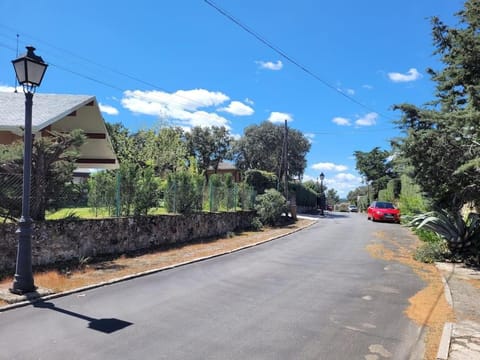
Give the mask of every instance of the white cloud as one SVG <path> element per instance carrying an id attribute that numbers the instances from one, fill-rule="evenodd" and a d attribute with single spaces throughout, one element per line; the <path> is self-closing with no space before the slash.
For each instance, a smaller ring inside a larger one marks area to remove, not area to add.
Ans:
<path id="1" fill-rule="evenodd" d="M 291 114 L 279 112 L 271 112 L 270 117 L 269 115 L 268 121 L 272 122 L 273 123 L 284 123 L 285 121 L 286 120 L 290 122 L 293 121 L 293 118 Z"/>
<path id="2" fill-rule="evenodd" d="M 372 90 L 373 88 L 374 87 L 368 84 L 364 84 L 363 86 L 362 84 L 362 88 L 364 88 L 368 90 Z"/>
<path id="3" fill-rule="evenodd" d="M 213 109 L 207 112 L 206 109 L 220 105 L 229 100 L 228 96 L 220 92 L 213 92 L 203 89 L 194 89 L 192 90 L 179 90 L 173 93 L 169 93 L 161 91 L 152 91 L 130 90 L 125 91 L 121 100 L 122 106 L 131 111 L 138 114 L 149 115 L 172 120 L 179 126 L 187 127 L 198 126 L 224 126 L 230 130 L 227 119 L 215 113 Z"/>
<path id="4" fill-rule="evenodd" d="M 254 105 L 254 101 L 248 98 L 245 98 L 244 102 L 252 106 Z"/>
<path id="5" fill-rule="evenodd" d="M 276 71 L 280 70 L 283 68 L 283 64 L 282 61 L 279 60 L 275 63 L 270 61 L 264 62 L 266 61 L 256 61 L 256 65 L 257 63 L 261 69 L 264 69 Z"/>
<path id="6" fill-rule="evenodd" d="M 238 101 L 233 101 L 226 107 L 224 107 L 217 110 L 221 111 L 228 112 L 228 113 L 239 116 L 248 116 L 253 114 L 254 112 L 253 108 Z"/>
<path id="7" fill-rule="evenodd" d="M 396 82 L 409 82 L 414 81 L 422 77 L 422 73 L 421 75 L 415 68 L 410 68 L 406 74 L 404 74 L 396 72 L 392 72 L 388 73 L 388 76 L 391 81 Z"/>
<path id="8" fill-rule="evenodd" d="M 312 143 L 314 142 L 315 134 L 313 133 L 304 133 L 304 135 L 309 142 Z"/>
<path id="9" fill-rule="evenodd" d="M 329 162 L 326 162 L 322 163 L 317 163 L 312 165 L 312 169 L 317 170 L 330 171 L 334 171 L 339 172 L 344 171 L 348 169 L 348 167 L 344 165 L 340 165 Z"/>
<path id="10" fill-rule="evenodd" d="M 347 94 L 352 96 L 355 95 L 355 90 L 353 89 L 347 89 L 345 90 Z"/>
<path id="11" fill-rule="evenodd" d="M 118 109 L 117 109 L 114 107 L 109 105 L 105 105 L 100 103 L 99 104 L 100 111 L 109 115 L 118 115 L 119 113 Z"/>
<path id="12" fill-rule="evenodd" d="M 351 121 L 349 119 L 341 117 L 336 117 L 332 119 L 332 122 L 340 126 L 349 126 L 351 125 Z"/>
<path id="13" fill-rule="evenodd" d="M 372 126 L 376 124 L 376 119 L 378 118 L 378 114 L 374 112 L 371 112 L 356 120 L 355 123 L 356 125 L 361 126 Z"/>
<path id="14" fill-rule="evenodd" d="M 0 92 L 15 92 L 15 88 L 10 86 L 8 86 L 0 85 Z"/>
<path id="15" fill-rule="evenodd" d="M 362 177 L 349 173 L 338 173 L 332 178 L 328 179 L 327 184 L 329 188 L 335 189 L 338 193 L 340 197 L 345 198 L 351 190 L 352 191 L 362 185 Z"/>
<path id="16" fill-rule="evenodd" d="M 327 173 L 324 180 L 324 184 L 330 189 L 334 189 L 338 194 L 342 198 L 346 198 L 349 192 L 353 190 L 362 185 L 362 180 L 361 176 L 355 175 L 350 173 L 343 172 L 332 175 Z M 314 177 L 305 175 L 303 181 L 308 181 L 310 180 L 315 181 L 319 181 L 318 176 Z"/>

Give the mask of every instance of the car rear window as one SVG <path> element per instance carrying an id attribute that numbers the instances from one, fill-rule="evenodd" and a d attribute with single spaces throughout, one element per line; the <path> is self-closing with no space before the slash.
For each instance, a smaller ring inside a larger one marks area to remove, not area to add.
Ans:
<path id="1" fill-rule="evenodd" d="M 376 205 L 377 208 L 393 209 L 395 208 L 393 204 L 392 203 L 384 202 L 378 202 Z"/>

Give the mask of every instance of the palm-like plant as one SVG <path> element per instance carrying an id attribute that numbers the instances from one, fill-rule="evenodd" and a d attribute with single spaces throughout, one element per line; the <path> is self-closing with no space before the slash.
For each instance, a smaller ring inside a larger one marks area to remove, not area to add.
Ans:
<path id="1" fill-rule="evenodd" d="M 406 225 L 419 229 L 423 228 L 431 230 L 446 241 L 450 251 L 454 254 L 469 255 L 478 255 L 480 240 L 480 218 L 479 214 L 471 213 L 465 218 L 458 212 L 452 212 L 442 209 L 418 215 Z"/>

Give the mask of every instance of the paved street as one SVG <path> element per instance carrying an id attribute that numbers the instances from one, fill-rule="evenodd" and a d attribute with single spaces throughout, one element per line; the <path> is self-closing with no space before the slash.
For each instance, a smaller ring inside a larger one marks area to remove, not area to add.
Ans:
<path id="1" fill-rule="evenodd" d="M 337 213 L 302 231 L 253 248 L 128 281 L 0 313 L 0 359 L 9 359 L 268 359 L 420 359 L 423 341 L 420 337 L 420 329 L 404 315 L 410 297 L 422 288 L 422 282 L 408 266 L 372 258 L 365 249 L 366 245 L 380 241 L 378 235 L 400 237 L 405 230 L 399 225 L 367 222 L 364 215 Z"/>

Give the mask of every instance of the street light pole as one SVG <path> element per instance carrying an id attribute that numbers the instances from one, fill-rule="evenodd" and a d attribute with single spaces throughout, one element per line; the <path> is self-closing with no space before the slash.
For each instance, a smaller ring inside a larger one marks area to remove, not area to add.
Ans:
<path id="1" fill-rule="evenodd" d="M 325 203 L 324 205 L 325 199 L 325 198 L 323 190 L 323 181 L 325 177 L 324 173 L 322 172 L 319 177 L 320 177 L 320 199 L 321 197 L 320 206 L 320 215 L 323 216 L 324 216 L 324 209 Z"/>
<path id="2" fill-rule="evenodd" d="M 25 97 L 25 118 L 24 141 L 23 176 L 22 201 L 22 211 L 18 230 L 17 228 L 18 240 L 16 270 L 12 286 L 9 290 L 15 294 L 23 294 L 35 291 L 32 267 L 31 238 L 32 234 L 32 221 L 30 217 L 30 199 L 32 152 L 32 117 L 33 97 L 36 87 L 40 85 L 47 67 L 42 58 L 34 54 L 35 47 L 27 46 L 27 53 L 12 61 L 18 82 L 23 86 Z"/>

